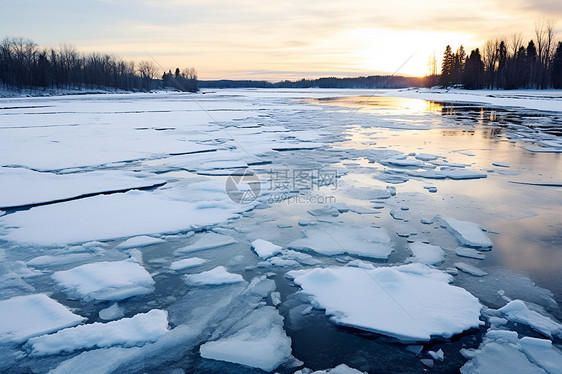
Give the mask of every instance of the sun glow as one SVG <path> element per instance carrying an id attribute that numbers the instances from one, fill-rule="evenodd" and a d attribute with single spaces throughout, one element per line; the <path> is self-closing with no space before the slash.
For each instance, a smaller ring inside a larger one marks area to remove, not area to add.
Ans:
<path id="1" fill-rule="evenodd" d="M 355 67 L 365 69 L 383 71 L 400 75 L 423 76 L 429 73 L 428 61 L 430 56 L 435 52 L 439 66 L 440 58 L 445 45 L 450 44 L 455 50 L 461 43 L 467 50 L 480 43 L 474 39 L 474 35 L 470 34 L 443 32 L 413 31 L 399 31 L 376 29 L 356 29 L 351 32 L 349 37 L 355 40 L 362 40 L 362 46 L 358 48 L 354 54 L 354 58 L 357 63 Z"/>

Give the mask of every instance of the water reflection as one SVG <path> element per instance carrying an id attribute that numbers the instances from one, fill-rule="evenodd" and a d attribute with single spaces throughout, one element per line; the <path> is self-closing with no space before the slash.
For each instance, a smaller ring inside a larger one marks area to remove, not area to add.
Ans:
<path id="1" fill-rule="evenodd" d="M 351 164 L 345 165 L 350 174 L 345 180 L 355 176 L 358 186 L 374 186 L 365 179 L 375 180 L 389 170 L 407 175 L 407 169 L 380 164 L 380 160 L 397 154 L 403 157 L 410 154 L 427 153 L 438 155 L 440 160 L 464 165 L 470 169 L 487 175 L 486 179 L 466 180 L 436 180 L 410 177 L 408 181 L 397 185 L 398 197 L 408 206 L 411 215 L 450 215 L 460 219 L 476 222 L 499 233 L 493 236 L 494 248 L 485 261 L 475 264 L 483 267 L 502 266 L 527 275 L 538 284 L 553 291 L 557 300 L 562 301 L 562 285 L 559 281 L 559 274 L 562 269 L 562 252 L 559 245 L 562 234 L 559 212 L 562 205 L 561 188 L 518 185 L 509 181 L 562 181 L 562 154 L 531 153 L 523 148 L 535 139 L 542 139 L 537 129 L 550 133 L 560 120 L 556 116 L 521 110 L 505 110 L 401 98 L 358 97 L 316 101 L 320 104 L 351 108 L 374 115 L 374 120 L 355 122 L 346 126 L 343 133 L 346 139 L 335 146 L 358 152 L 370 163 L 356 168 Z M 415 114 L 415 122 L 428 125 L 427 129 L 392 128 L 392 123 L 400 123 Z M 427 184 L 437 187 L 438 193 L 429 194 L 424 188 Z M 447 250 L 453 250 L 456 243 L 446 243 Z M 461 261 L 453 254 L 449 254 L 449 261 Z M 385 216 L 388 221 L 385 227 L 394 225 L 391 219 Z M 357 177 L 363 172 L 364 178 Z"/>

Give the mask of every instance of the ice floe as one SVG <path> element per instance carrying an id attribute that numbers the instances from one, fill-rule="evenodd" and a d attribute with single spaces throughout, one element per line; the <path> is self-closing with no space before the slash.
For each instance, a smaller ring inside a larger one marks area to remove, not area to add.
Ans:
<path id="1" fill-rule="evenodd" d="M 311 295 L 313 306 L 324 309 L 334 323 L 395 337 L 403 341 L 427 341 L 437 336 L 450 337 L 461 332 L 481 325 L 480 316 L 481 305 L 478 300 L 464 289 L 450 285 L 450 275 L 421 264 L 401 265 L 403 266 L 377 268 L 335 267 L 291 271 L 288 274 L 304 293 Z"/>
<path id="2" fill-rule="evenodd" d="M 217 285 L 228 284 L 233 283 L 244 282 L 243 277 L 239 274 L 234 274 L 227 271 L 224 266 L 217 266 L 211 270 L 195 274 L 189 274 L 184 276 L 187 283 L 194 285 Z"/>
<path id="3" fill-rule="evenodd" d="M 434 265 L 443 262 L 445 258 L 445 252 L 438 246 L 428 244 L 417 241 L 416 242 L 410 243 L 409 247 L 413 254 L 413 261 L 421 263 L 428 265 Z"/>
<path id="4" fill-rule="evenodd" d="M 330 256 L 346 253 L 359 256 L 381 259 L 387 259 L 393 250 L 390 244 L 390 238 L 385 229 L 381 228 L 370 227 L 362 228 L 354 226 L 335 226 L 325 227 L 321 226 L 308 229 L 304 231 L 305 238 L 295 240 L 286 245 L 291 249 L 302 251 L 311 251 Z"/>
<path id="5" fill-rule="evenodd" d="M 455 250 L 456 255 L 462 257 L 472 258 L 482 260 L 486 259 L 485 258 L 485 254 L 473 248 L 463 247 L 457 247 Z"/>
<path id="6" fill-rule="evenodd" d="M 178 232 L 184 230 L 192 230 L 223 222 L 235 216 L 243 207 L 228 201 L 218 202 L 210 205 L 203 202 L 198 203 L 175 200 L 162 193 L 138 191 L 124 193 L 91 197 L 52 205 L 35 207 L 31 209 L 0 217 L 0 226 L 7 227 L 3 239 L 24 244 L 30 244 L 50 246 L 99 240 L 106 240 L 141 235 Z"/>
<path id="7" fill-rule="evenodd" d="M 207 262 L 207 260 L 202 258 L 194 257 L 192 258 L 189 258 L 172 262 L 169 267 L 172 270 L 177 271 L 185 269 L 199 266 Z"/>
<path id="8" fill-rule="evenodd" d="M 98 314 L 101 319 L 104 320 L 115 320 L 123 317 L 124 315 L 124 309 L 117 304 L 119 303 L 113 303 L 112 305 L 104 309 L 100 310 Z"/>
<path id="9" fill-rule="evenodd" d="M 513 322 L 519 323 L 527 325 L 533 329 L 550 338 L 552 338 L 556 336 L 562 338 L 562 324 L 559 323 L 533 310 L 530 310 L 522 300 L 514 300 L 498 310 L 501 316 Z"/>
<path id="10" fill-rule="evenodd" d="M 217 248 L 225 246 L 236 243 L 236 240 L 230 236 L 216 233 L 212 232 L 204 232 L 204 233 L 197 235 L 195 242 L 189 245 L 176 250 L 174 254 L 181 254 L 194 252 L 204 250 Z"/>
<path id="11" fill-rule="evenodd" d="M 268 241 L 261 239 L 257 239 L 252 242 L 252 248 L 256 253 L 260 259 L 266 259 L 281 253 L 282 247 L 274 244 Z"/>
<path id="12" fill-rule="evenodd" d="M 154 309 L 146 313 L 138 314 L 132 317 L 106 323 L 95 323 L 77 326 L 60 330 L 55 333 L 31 338 L 26 345 L 33 355 L 51 355 L 63 352 L 72 352 L 77 350 L 108 347 L 116 345 L 128 347 L 141 345 L 155 341 L 162 335 L 168 332 L 168 318 L 166 311 Z"/>
<path id="13" fill-rule="evenodd" d="M 487 275 L 488 273 L 477 267 L 463 262 L 455 262 L 454 264 L 456 268 L 462 271 L 471 275 L 481 277 Z"/>
<path id="14" fill-rule="evenodd" d="M 116 248 L 121 249 L 127 249 L 137 247 L 142 247 L 157 244 L 164 243 L 165 240 L 144 235 L 138 236 L 130 238 L 123 242 L 117 245 Z"/>
<path id="15" fill-rule="evenodd" d="M 521 373 L 554 374 L 559 373 L 562 366 L 562 352 L 552 345 L 550 340 L 527 337 L 519 338 L 517 332 L 501 330 L 490 330 L 484 337 L 483 341 L 478 349 L 465 349 L 460 352 L 470 360 L 459 370 L 464 374 L 478 374 L 493 373 L 502 374 Z"/>
<path id="16" fill-rule="evenodd" d="M 142 188 L 149 188 L 164 185 L 166 181 L 156 177 L 152 174 L 106 170 L 101 170 L 89 172 L 69 174 L 59 174 L 47 172 L 39 172 L 27 169 L 0 167 L 0 208 L 11 208 L 56 202 L 104 193 L 116 192 Z"/>
<path id="17" fill-rule="evenodd" d="M 81 298 L 87 301 L 94 300 L 102 300 L 115 301 L 124 299 L 135 296 L 149 293 L 153 291 L 154 281 L 148 272 L 139 264 L 133 260 L 123 260 L 125 261 L 105 262 L 98 262 L 82 265 L 69 270 L 59 271 L 53 274 L 52 277 L 57 283 L 69 296 Z"/>
<path id="18" fill-rule="evenodd" d="M 492 247 L 492 242 L 488 236 L 484 232 L 480 226 L 475 223 L 467 221 L 463 221 L 448 217 L 444 217 L 440 216 L 439 219 L 448 230 L 455 235 L 455 237 L 459 240 L 461 244 L 473 247 L 482 248 L 482 250 Z"/>
<path id="19" fill-rule="evenodd" d="M 296 372 L 293 374 L 359 374 L 366 373 L 350 367 L 345 364 L 341 364 L 337 366 L 336 367 L 324 370 L 314 371 L 313 371 L 309 369 L 303 369 Z"/>
<path id="20" fill-rule="evenodd" d="M 0 325 L 0 342 L 13 342 L 20 343 L 25 341 L 31 337 L 53 332 L 68 327 L 77 325 L 87 319 L 73 313 L 66 307 L 54 300 L 43 294 L 32 294 L 34 295 L 18 296 L 9 299 L 0 301 L 0 319 L 2 322 Z"/>
<path id="21" fill-rule="evenodd" d="M 268 371 L 273 371 L 281 364 L 291 358 L 291 341 L 283 329 L 283 317 L 279 315 L 278 311 L 272 307 L 267 306 L 259 308 L 237 323 L 232 329 L 233 333 L 224 336 L 217 340 L 204 343 L 200 348 L 200 353 L 203 358 L 232 362 Z"/>

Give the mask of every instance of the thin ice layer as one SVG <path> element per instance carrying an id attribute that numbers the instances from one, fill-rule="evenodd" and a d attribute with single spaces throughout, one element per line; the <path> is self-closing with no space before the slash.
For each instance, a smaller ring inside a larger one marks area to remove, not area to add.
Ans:
<path id="1" fill-rule="evenodd" d="M 301 287 L 304 293 L 312 295 L 313 306 L 324 309 L 335 323 L 395 337 L 404 341 L 427 341 L 437 336 L 449 337 L 471 328 L 478 327 L 481 323 L 479 319 L 481 306 L 478 300 L 464 289 L 448 284 L 452 277 L 444 273 L 421 264 L 412 264 L 395 267 L 374 268 L 336 267 L 292 271 L 287 274 Z"/>
<path id="2" fill-rule="evenodd" d="M 0 343 L 9 342 L 21 343 L 31 337 L 56 331 L 63 328 L 74 326 L 87 319 L 73 313 L 63 305 L 43 294 L 32 294 L 34 295 L 18 296 L 9 299 L 0 301 L 0 319 L 2 322 L 0 325 Z"/>
<path id="3" fill-rule="evenodd" d="M 99 262 L 82 265 L 69 270 L 61 271 L 55 273 L 51 276 L 69 295 L 78 297 L 87 300 L 106 300 L 113 301 L 125 299 L 134 296 L 149 293 L 153 291 L 154 282 L 151 276 L 141 265 L 134 261 L 130 260 L 110 262 Z"/>

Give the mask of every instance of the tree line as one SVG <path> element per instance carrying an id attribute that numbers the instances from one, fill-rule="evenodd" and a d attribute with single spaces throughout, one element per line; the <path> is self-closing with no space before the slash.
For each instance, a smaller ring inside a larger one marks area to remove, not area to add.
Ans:
<path id="1" fill-rule="evenodd" d="M 181 71 L 177 68 L 176 73 L 172 78 L 165 72 L 161 79 L 159 75 L 160 68 L 151 61 L 145 60 L 136 64 L 111 55 L 94 52 L 87 54 L 79 53 L 73 46 L 63 45 L 58 48 L 41 48 L 31 40 L 20 37 L 6 37 L 0 44 L 0 87 L 4 86 L 9 89 L 88 89 L 111 88 L 129 91 L 148 91 L 161 88 L 172 88 L 182 91 L 197 92 L 197 74 L 194 68 L 188 68 Z"/>
<path id="2" fill-rule="evenodd" d="M 349 78 L 326 77 L 314 79 L 286 80 L 278 82 L 272 82 L 261 80 L 217 80 L 199 81 L 199 87 L 204 88 L 352 88 L 361 89 L 384 88 L 396 88 L 419 87 L 423 84 L 423 78 L 413 77 L 376 75 L 374 76 L 365 76 Z"/>
<path id="3" fill-rule="evenodd" d="M 467 54 L 462 45 L 454 52 L 449 44 L 444 50 L 441 67 L 441 74 L 437 76 L 436 56 L 430 57 L 429 66 L 430 74 L 425 77 L 427 86 L 431 86 L 439 84 L 446 87 L 455 86 L 462 86 L 468 89 L 507 89 L 530 88 L 535 89 L 562 88 L 562 42 L 555 43 L 555 22 L 551 21 L 535 23 L 534 38 L 525 45 L 521 34 L 515 34 L 508 40 L 503 38 L 487 41 L 481 49 L 477 48 Z"/>

